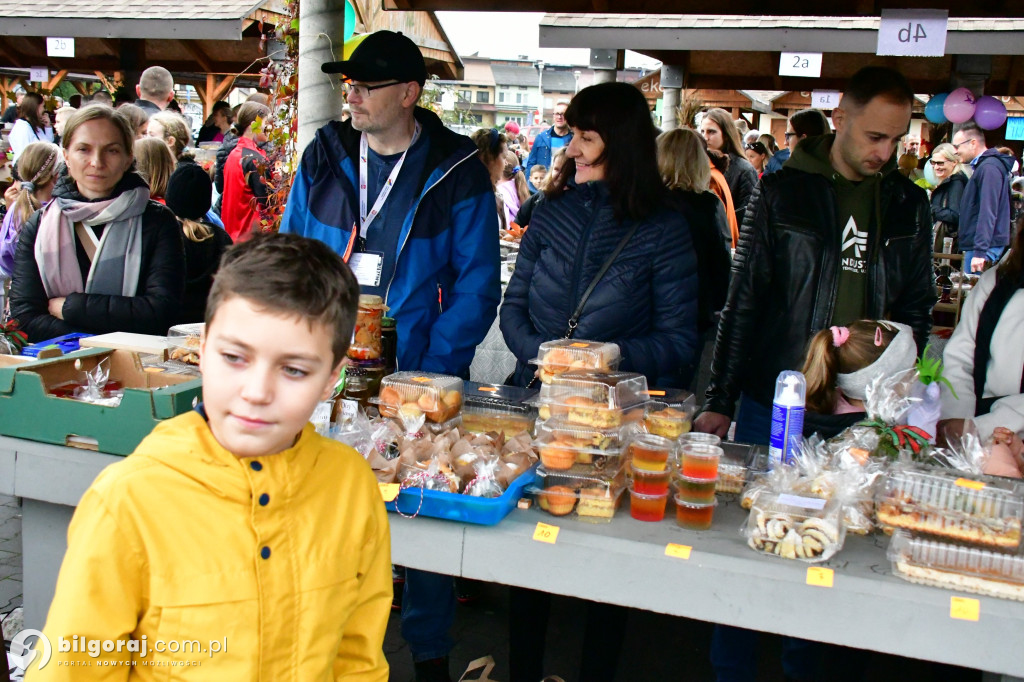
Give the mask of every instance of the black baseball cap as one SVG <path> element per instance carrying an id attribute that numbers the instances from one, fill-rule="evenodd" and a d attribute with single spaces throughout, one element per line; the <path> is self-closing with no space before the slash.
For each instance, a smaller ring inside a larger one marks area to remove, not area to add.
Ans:
<path id="1" fill-rule="evenodd" d="M 329 62 L 321 66 L 322 72 L 332 74 L 341 74 L 348 79 L 367 82 L 394 80 L 401 82 L 418 82 L 422 87 L 427 77 L 426 66 L 419 49 L 408 37 L 399 32 L 380 30 L 369 35 L 356 47 L 349 60 Z"/>

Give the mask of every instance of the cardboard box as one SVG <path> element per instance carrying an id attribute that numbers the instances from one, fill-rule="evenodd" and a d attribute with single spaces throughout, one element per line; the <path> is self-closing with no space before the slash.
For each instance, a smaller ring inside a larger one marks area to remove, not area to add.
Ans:
<path id="1" fill-rule="evenodd" d="M 41 360 L 24 366 L 0 367 L 0 434 L 59 445 L 70 445 L 112 454 L 128 455 L 159 422 L 192 409 L 194 401 L 201 399 L 201 380 L 193 377 L 144 370 L 137 354 L 122 350 L 88 349 L 50 360 Z M 46 388 L 81 379 L 83 371 L 91 370 L 104 358 L 110 358 L 110 381 L 120 381 L 124 388 L 124 397 L 118 407 L 101 406 L 48 394 Z"/>

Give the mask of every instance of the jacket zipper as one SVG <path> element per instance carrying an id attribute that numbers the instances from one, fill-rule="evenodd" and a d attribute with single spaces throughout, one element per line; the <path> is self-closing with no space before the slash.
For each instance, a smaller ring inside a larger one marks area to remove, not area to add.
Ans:
<path id="1" fill-rule="evenodd" d="M 387 305 L 390 290 L 398 265 L 400 257 L 410 236 L 415 224 L 415 219 L 418 212 L 418 209 L 427 193 L 443 181 L 452 172 L 465 161 L 474 157 L 480 152 L 475 151 L 454 164 L 439 178 L 432 184 L 424 189 L 420 196 L 413 213 L 409 231 L 406 235 L 395 258 L 395 266 L 385 292 L 384 300 L 384 304 Z M 396 357 L 396 371 L 399 371 L 397 356 Z"/>

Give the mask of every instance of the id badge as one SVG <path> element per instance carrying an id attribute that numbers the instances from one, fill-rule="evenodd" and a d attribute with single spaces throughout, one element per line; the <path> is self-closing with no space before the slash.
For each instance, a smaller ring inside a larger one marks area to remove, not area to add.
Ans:
<path id="1" fill-rule="evenodd" d="M 383 261 L 383 254 L 372 252 L 361 252 L 351 254 L 349 261 L 349 265 L 358 282 L 361 287 L 379 287 L 381 280 Z"/>

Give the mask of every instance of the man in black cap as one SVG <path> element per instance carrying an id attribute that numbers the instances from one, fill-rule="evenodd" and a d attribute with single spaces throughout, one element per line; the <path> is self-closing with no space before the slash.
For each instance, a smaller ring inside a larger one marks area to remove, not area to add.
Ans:
<path id="1" fill-rule="evenodd" d="M 487 171 L 475 157 L 478 149 L 470 139 L 447 129 L 435 114 L 417 105 L 428 73 L 417 45 L 401 33 L 379 31 L 364 38 L 348 60 L 323 64 L 322 71 L 343 76 L 351 118 L 343 122 L 332 121 L 320 129 L 305 150 L 294 179 L 280 230 L 323 240 L 346 259 L 359 281 L 362 294 L 381 295 L 397 323 L 399 369 L 434 372 L 467 378 L 474 353 L 493 321 L 500 298 L 498 224 L 494 194 Z M 402 610 L 402 633 L 414 658 L 417 681 L 450 680 L 447 657 L 453 643 L 448 633 L 454 617 L 453 578 L 411 569 L 407 571 Z"/>

